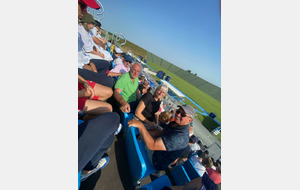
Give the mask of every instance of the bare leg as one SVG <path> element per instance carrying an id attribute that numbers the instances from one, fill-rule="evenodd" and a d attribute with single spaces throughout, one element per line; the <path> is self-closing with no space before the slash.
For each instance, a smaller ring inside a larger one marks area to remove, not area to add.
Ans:
<path id="1" fill-rule="evenodd" d="M 99 97 L 98 100 L 103 101 L 107 99 L 112 96 L 113 92 L 112 89 L 106 86 L 101 85 L 97 83 L 96 83 L 93 89 L 94 89 L 94 94 Z M 78 97 L 82 97 L 89 98 L 89 97 L 91 94 L 89 93 L 84 89 L 78 91 Z"/>
<path id="2" fill-rule="evenodd" d="M 83 113 L 85 114 L 100 115 L 107 112 L 112 112 L 112 106 L 109 104 L 108 103 L 95 100 L 92 100 L 88 99 L 85 104 L 83 109 L 82 110 Z"/>

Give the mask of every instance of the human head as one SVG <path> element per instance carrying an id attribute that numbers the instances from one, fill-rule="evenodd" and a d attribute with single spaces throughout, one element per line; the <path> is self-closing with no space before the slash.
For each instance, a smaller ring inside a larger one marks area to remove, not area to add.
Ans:
<path id="1" fill-rule="evenodd" d="M 146 76 L 139 76 L 139 81 L 144 81 L 145 77 Z"/>
<path id="2" fill-rule="evenodd" d="M 160 116 L 159 114 L 159 120 L 160 118 L 161 122 L 166 123 L 168 123 L 170 119 L 171 115 L 172 114 L 168 111 L 163 111 L 165 112 L 161 112 Z"/>
<path id="3" fill-rule="evenodd" d="M 114 52 L 115 56 L 117 56 L 117 57 L 121 55 L 121 53 L 122 53 L 124 52 L 120 49 L 122 48 L 115 47 Z"/>
<path id="4" fill-rule="evenodd" d="M 195 115 L 195 111 L 194 108 L 193 108 L 189 105 L 183 105 L 181 106 L 181 105 L 177 107 L 179 107 L 176 111 L 175 118 L 175 122 L 180 125 L 187 125 L 191 123 L 192 122 Z"/>
<path id="5" fill-rule="evenodd" d="M 78 0 L 78 19 L 80 20 L 84 14 L 87 14 L 87 6 L 88 6 L 94 9 L 99 9 L 101 8 L 95 0 Z"/>
<path id="6" fill-rule="evenodd" d="M 210 151 L 206 150 L 203 152 L 207 155 L 205 156 L 209 156 L 209 152 Z"/>
<path id="7" fill-rule="evenodd" d="M 101 23 L 97 20 L 95 20 L 95 27 L 99 30 L 101 30 Z"/>
<path id="8" fill-rule="evenodd" d="M 142 84 L 144 84 L 142 85 L 146 88 L 148 88 L 149 82 L 145 79 L 144 79 Z"/>
<path id="9" fill-rule="evenodd" d="M 213 163 L 210 157 L 206 157 L 202 158 L 202 161 L 201 162 L 203 166 L 207 169 L 212 167 Z"/>
<path id="10" fill-rule="evenodd" d="M 162 84 L 158 86 L 155 91 L 154 96 L 155 97 L 159 98 L 160 100 L 167 94 L 168 90 L 168 86 L 164 84 Z"/>
<path id="11" fill-rule="evenodd" d="M 87 26 L 89 30 L 90 29 L 93 29 L 94 27 L 94 23 L 95 21 L 92 15 L 88 13 L 84 15 L 83 15 L 80 21 L 81 23 L 86 23 L 86 26 L 83 24 L 84 28 L 85 27 Z M 86 27 L 85 29 L 87 30 L 87 29 Z"/>
<path id="12" fill-rule="evenodd" d="M 170 111 L 172 115 L 174 114 L 174 110 L 172 110 Z"/>
<path id="13" fill-rule="evenodd" d="M 129 74 L 130 74 L 130 78 L 133 79 L 137 78 L 139 75 L 142 69 L 142 67 L 140 63 L 136 62 L 135 61 L 132 65 L 131 63 Z M 126 55 L 124 59 L 125 61 L 126 57 Z"/>
<path id="14" fill-rule="evenodd" d="M 166 106 L 166 104 L 163 104 L 163 108 L 167 107 Z"/>
<path id="15" fill-rule="evenodd" d="M 129 55 L 125 55 L 123 62 L 123 65 L 124 63 L 125 67 L 127 67 L 127 68 L 131 66 L 132 62 L 134 61 L 132 57 Z"/>

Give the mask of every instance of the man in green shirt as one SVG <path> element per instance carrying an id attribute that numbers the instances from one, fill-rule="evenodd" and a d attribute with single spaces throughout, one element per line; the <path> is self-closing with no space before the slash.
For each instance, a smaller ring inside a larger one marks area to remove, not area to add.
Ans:
<path id="1" fill-rule="evenodd" d="M 142 67 L 139 63 L 136 62 L 131 65 L 130 71 L 126 73 L 121 75 L 115 85 L 114 96 L 117 101 L 120 105 L 120 111 L 125 112 L 129 113 L 131 109 L 135 109 L 138 103 L 137 98 L 139 96 L 138 87 L 138 77 L 141 71 Z M 121 96 L 120 92 L 121 93 L 123 94 Z"/>

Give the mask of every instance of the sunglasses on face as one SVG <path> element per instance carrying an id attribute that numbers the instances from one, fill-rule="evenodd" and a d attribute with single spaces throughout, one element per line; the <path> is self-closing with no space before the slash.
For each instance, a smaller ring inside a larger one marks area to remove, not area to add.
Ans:
<path id="1" fill-rule="evenodd" d="M 126 60 L 125 61 L 131 64 L 133 62 Z"/>
<path id="2" fill-rule="evenodd" d="M 179 109 L 177 109 L 176 112 L 178 115 L 180 112 L 181 117 L 190 117 L 188 116 L 187 115 L 187 114 L 183 112 Z"/>

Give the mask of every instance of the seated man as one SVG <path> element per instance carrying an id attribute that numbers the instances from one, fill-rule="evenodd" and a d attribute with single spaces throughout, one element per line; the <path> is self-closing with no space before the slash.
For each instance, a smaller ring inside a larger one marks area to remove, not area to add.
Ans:
<path id="1" fill-rule="evenodd" d="M 119 76 L 123 74 L 123 73 L 127 73 L 130 69 L 130 67 L 131 63 L 135 60 L 129 55 L 126 55 L 124 59 L 122 64 L 119 64 L 114 67 L 114 68 L 109 71 L 108 70 L 107 76 L 113 77 L 115 76 Z"/>
<path id="2" fill-rule="evenodd" d="M 114 61 L 115 59 L 120 57 L 122 55 L 120 54 L 124 52 L 120 49 L 122 48 L 116 47 L 115 48 L 113 51 L 113 53 L 112 57 Z"/>
<path id="3" fill-rule="evenodd" d="M 95 23 L 95 27 L 92 29 L 91 30 L 91 31 L 93 34 L 92 38 L 97 45 L 101 47 L 105 50 L 106 49 L 105 46 L 106 42 L 107 42 L 105 38 L 101 36 L 101 23 L 99 21 L 95 20 L 94 25 Z"/>
<path id="4" fill-rule="evenodd" d="M 96 35 L 97 34 L 94 34 L 92 30 L 94 27 L 94 23 L 95 23 L 94 19 L 92 15 L 88 13 L 81 18 L 80 23 L 78 26 L 78 31 L 80 34 L 84 43 L 83 48 L 87 55 L 94 59 L 103 59 L 109 61 L 113 60 L 109 52 L 108 52 L 93 41 L 97 39 L 95 36 L 94 40 L 92 37 Z M 99 41 L 98 39 L 97 43 Z"/>
<path id="5" fill-rule="evenodd" d="M 145 127 L 142 122 L 135 119 L 133 119 L 128 122 L 128 126 L 133 126 L 138 128 L 143 138 L 145 143 L 148 156 L 150 162 L 153 166 L 158 171 L 167 169 L 172 163 L 184 153 L 188 145 L 189 139 L 189 123 L 192 122 L 195 115 L 195 109 L 189 105 L 182 105 L 177 109 L 175 117 L 175 121 L 170 123 L 162 130 L 156 130 L 148 131 Z"/>
<path id="6" fill-rule="evenodd" d="M 145 78 L 144 81 L 141 82 L 138 87 L 139 92 L 140 96 L 141 96 L 147 93 L 147 89 L 149 88 L 149 83 Z"/>
<path id="7" fill-rule="evenodd" d="M 129 113 L 131 109 L 132 110 L 135 109 L 138 103 L 137 99 L 138 93 L 138 77 L 141 71 L 142 67 L 139 63 L 136 62 L 131 65 L 130 70 L 130 71 L 120 76 L 116 84 L 115 83 L 114 97 L 116 100 L 120 105 L 120 111 L 125 112 Z"/>

